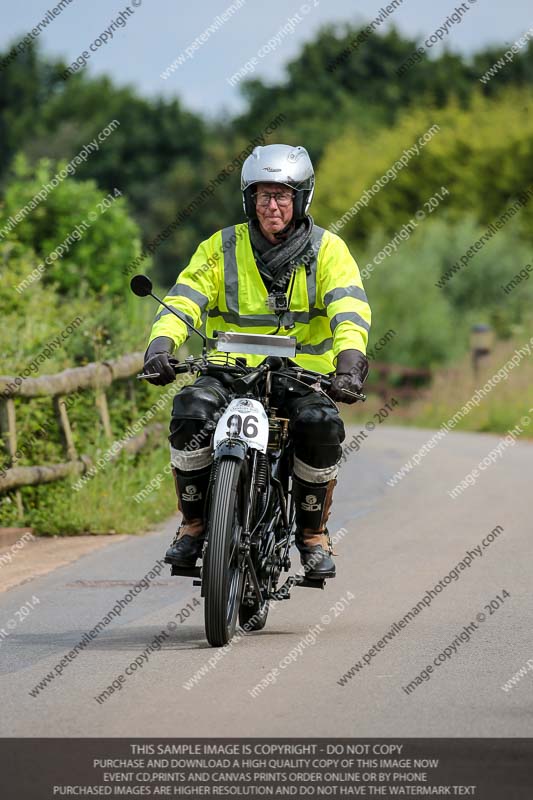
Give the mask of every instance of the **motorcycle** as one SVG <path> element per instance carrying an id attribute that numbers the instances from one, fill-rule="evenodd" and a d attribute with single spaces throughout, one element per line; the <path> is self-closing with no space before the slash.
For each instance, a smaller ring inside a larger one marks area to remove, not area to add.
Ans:
<path id="1" fill-rule="evenodd" d="M 171 566 L 171 575 L 193 577 L 193 585 L 199 585 L 204 602 L 205 631 L 209 645 L 216 647 L 227 645 L 234 635 L 238 621 L 244 631 L 258 631 L 265 628 L 270 602 L 289 599 L 292 587 L 324 588 L 326 578 L 314 579 L 301 572 L 291 576 L 278 588 L 281 572 L 289 572 L 291 565 L 289 551 L 294 542 L 295 512 L 291 491 L 291 481 L 293 448 L 288 429 L 289 420 L 279 415 L 271 403 L 275 383 L 285 381 L 289 392 L 291 385 L 303 385 L 326 395 L 332 381 L 323 374 L 304 369 L 288 361 L 296 355 L 296 337 L 219 331 L 214 334 L 216 353 L 207 353 L 207 337 L 175 309 L 167 305 L 153 293 L 150 278 L 137 274 L 129 284 L 137 296 L 151 296 L 181 320 L 204 340 L 201 357 L 188 356 L 182 363 L 170 358 L 176 374 L 228 376 L 232 379 L 231 399 L 216 423 L 212 443 L 214 457 L 205 509 L 205 538 L 200 566 L 188 569 Z M 247 367 L 243 357 L 232 357 L 233 353 L 265 355 L 265 359 L 257 368 Z M 143 373 L 137 377 L 144 380 L 155 375 Z M 365 394 L 348 393 L 363 401 Z"/>

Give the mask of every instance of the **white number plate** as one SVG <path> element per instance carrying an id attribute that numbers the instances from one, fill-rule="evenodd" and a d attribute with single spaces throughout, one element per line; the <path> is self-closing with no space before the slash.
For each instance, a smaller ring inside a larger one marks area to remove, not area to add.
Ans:
<path id="1" fill-rule="evenodd" d="M 218 422 L 215 430 L 213 444 L 215 448 L 223 439 L 236 438 L 243 440 L 251 447 L 266 453 L 267 449 L 269 433 L 268 417 L 262 405 L 259 401 L 246 398 L 237 398 L 231 402 Z"/>

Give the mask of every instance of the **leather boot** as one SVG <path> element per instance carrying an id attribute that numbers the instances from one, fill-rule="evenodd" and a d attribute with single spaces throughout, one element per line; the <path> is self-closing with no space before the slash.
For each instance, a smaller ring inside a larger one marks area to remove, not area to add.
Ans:
<path id="1" fill-rule="evenodd" d="M 336 571 L 335 565 L 331 556 L 332 548 L 326 525 L 330 512 L 334 488 L 337 482 L 335 478 L 325 483 L 318 484 L 305 481 L 293 474 L 292 490 L 295 507 L 296 531 L 295 542 L 300 554 L 301 561 L 307 578 L 314 579 L 335 577 Z"/>
<path id="2" fill-rule="evenodd" d="M 201 555 L 204 542 L 204 520 L 205 506 L 211 470 L 211 464 L 199 470 L 189 471 L 182 471 L 172 466 L 178 503 L 178 508 L 182 515 L 182 521 L 172 542 L 165 556 L 165 562 L 181 568 L 191 568 L 195 566 L 197 558 Z"/>

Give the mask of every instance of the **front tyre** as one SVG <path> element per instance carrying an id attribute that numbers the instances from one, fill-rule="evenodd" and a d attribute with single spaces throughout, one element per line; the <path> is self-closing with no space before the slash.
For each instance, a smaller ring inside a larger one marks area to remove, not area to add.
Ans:
<path id="1" fill-rule="evenodd" d="M 244 573 L 240 567 L 240 557 L 239 548 L 243 522 L 246 487 L 244 462 L 230 457 L 224 457 L 219 461 L 212 492 L 207 535 L 207 549 L 202 572 L 202 583 L 205 588 L 205 627 L 207 639 L 210 645 L 217 647 L 226 645 L 234 635 L 242 594 Z"/>

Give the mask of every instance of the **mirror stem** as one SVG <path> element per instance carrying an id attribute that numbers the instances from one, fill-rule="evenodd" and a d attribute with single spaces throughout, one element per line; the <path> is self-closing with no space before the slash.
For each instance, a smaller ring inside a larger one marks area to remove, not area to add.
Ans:
<path id="1" fill-rule="evenodd" d="M 164 307 L 171 313 L 175 315 L 179 319 L 187 325 L 187 327 L 196 333 L 202 338 L 203 342 L 204 350 L 207 346 L 207 338 L 201 331 L 196 328 L 179 314 L 177 310 L 168 305 L 162 300 L 158 297 L 152 292 L 150 292 L 150 296 L 151 296 L 155 299 Z"/>

